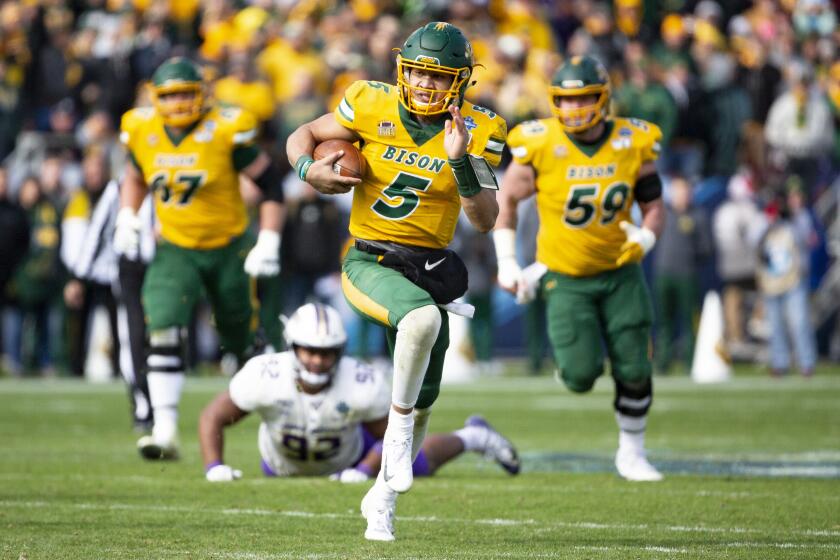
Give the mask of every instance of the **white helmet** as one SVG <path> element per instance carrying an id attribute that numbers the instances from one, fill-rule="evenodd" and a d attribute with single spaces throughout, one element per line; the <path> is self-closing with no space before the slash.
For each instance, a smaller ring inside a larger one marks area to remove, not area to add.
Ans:
<path id="1" fill-rule="evenodd" d="M 333 307 L 318 303 L 308 303 L 297 309 L 290 318 L 283 320 L 285 326 L 284 333 L 288 347 L 292 349 L 297 372 L 302 381 L 310 385 L 324 385 L 329 382 L 338 364 L 339 359 L 347 340 L 346 332 L 339 314 Z M 300 363 L 296 351 L 297 347 L 316 349 L 336 350 L 339 358 L 329 372 L 322 373 L 310 372 Z"/>

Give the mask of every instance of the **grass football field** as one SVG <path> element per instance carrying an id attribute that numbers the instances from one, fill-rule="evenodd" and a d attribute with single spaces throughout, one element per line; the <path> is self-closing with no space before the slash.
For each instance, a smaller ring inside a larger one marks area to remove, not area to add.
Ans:
<path id="1" fill-rule="evenodd" d="M 628 483 L 616 477 L 611 464 L 617 436 L 612 411 L 612 382 L 603 377 L 590 395 L 573 395 L 549 377 L 509 376 L 444 387 L 432 418 L 432 432 L 456 429 L 470 413 L 481 413 L 519 446 L 524 472 L 512 478 L 494 464 L 472 454 L 460 457 L 431 478 L 417 480 L 412 490 L 398 501 L 396 543 L 367 543 L 358 505 L 369 484 L 345 485 L 324 479 L 268 480 L 260 475 L 254 417 L 227 431 L 226 461 L 244 471 L 245 478 L 237 483 L 212 485 L 204 480 L 196 433 L 198 411 L 226 384 L 225 378 L 189 378 L 182 406 L 182 460 L 164 463 L 143 462 L 136 453 L 122 384 L 93 385 L 69 380 L 0 380 L 0 557 L 12 559 L 370 559 L 690 558 L 840 558 L 840 368 L 825 367 L 810 381 L 799 378 L 771 379 L 753 371 L 740 370 L 731 383 L 699 387 L 683 377 L 657 378 L 648 435 L 651 459 L 667 474 L 663 483 Z"/>

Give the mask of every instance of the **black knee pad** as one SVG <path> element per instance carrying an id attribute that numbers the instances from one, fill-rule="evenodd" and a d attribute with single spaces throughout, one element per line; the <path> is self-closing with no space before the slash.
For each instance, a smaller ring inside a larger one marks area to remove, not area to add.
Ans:
<path id="1" fill-rule="evenodd" d="M 162 373 L 184 373 L 184 358 L 186 342 L 180 328 L 176 327 L 150 331 L 147 359 L 147 367 L 149 372 Z"/>
<path id="2" fill-rule="evenodd" d="M 616 411 L 624 415 L 632 417 L 641 417 L 646 415 L 652 403 L 652 383 L 650 378 L 649 378 L 640 383 L 628 383 L 615 379 L 616 395 L 615 393 L 614 407 Z"/>

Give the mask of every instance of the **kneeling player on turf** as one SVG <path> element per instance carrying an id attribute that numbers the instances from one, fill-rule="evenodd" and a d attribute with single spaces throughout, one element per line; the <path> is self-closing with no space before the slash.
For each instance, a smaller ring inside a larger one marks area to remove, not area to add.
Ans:
<path id="1" fill-rule="evenodd" d="M 214 482 L 231 481 L 241 477 L 242 472 L 223 463 L 223 429 L 255 410 L 262 418 L 258 437 L 263 472 L 269 476 L 314 476 L 333 475 L 343 482 L 359 482 L 377 474 L 381 457 L 381 441 L 386 427 L 390 397 L 390 385 L 382 373 L 350 357 L 342 357 L 346 335 L 338 313 L 332 307 L 316 304 L 307 304 L 297 310 L 287 322 L 285 332 L 291 351 L 255 357 L 232 379 L 229 390 L 216 397 L 201 413 L 199 432 L 207 479 Z M 463 428 L 450 434 L 435 434 L 429 437 L 414 465 L 414 476 L 427 476 L 465 451 L 475 451 L 495 460 L 508 472 L 515 474 L 519 471 L 519 461 L 514 447 L 481 417 L 473 416 L 468 419 Z"/>

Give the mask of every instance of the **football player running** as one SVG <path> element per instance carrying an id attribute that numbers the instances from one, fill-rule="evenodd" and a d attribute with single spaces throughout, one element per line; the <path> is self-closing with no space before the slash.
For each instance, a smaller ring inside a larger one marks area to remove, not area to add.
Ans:
<path id="1" fill-rule="evenodd" d="M 412 32 L 397 55 L 397 85 L 359 80 L 349 87 L 336 110 L 298 128 L 287 141 L 287 155 L 301 178 L 324 194 L 354 191 L 349 233 L 357 240 L 343 262 L 342 290 L 349 303 L 362 316 L 385 327 L 394 362 L 394 378 L 388 423 L 383 444 L 383 466 L 375 483 L 362 502 L 362 512 L 367 521 L 366 539 L 392 541 L 396 493 L 409 490 L 413 479 L 411 466 L 425 436 L 431 407 L 438 395 L 444 356 L 448 343 L 448 315 L 438 306 L 447 304 L 466 291 L 466 270 L 457 255 L 442 250 L 451 242 L 461 208 L 477 231 L 490 232 L 499 211 L 494 192 L 481 186 L 495 187 L 491 166 L 499 164 L 507 127 L 501 116 L 464 100 L 474 65 L 472 46 L 459 29 L 445 22 L 432 22 Z M 359 142 L 368 167 L 363 179 L 338 176 L 331 170 L 341 151 L 316 162 L 311 158 L 315 145 L 330 138 Z"/>
<path id="2" fill-rule="evenodd" d="M 283 217 L 281 178 L 277 168 L 256 145 L 257 123 L 252 115 L 236 107 L 213 106 L 207 99 L 200 69 L 186 58 L 171 58 L 155 71 L 152 81 L 154 107 L 131 109 L 122 118 L 121 139 L 130 153 L 121 188 L 121 207 L 116 221 L 115 245 L 122 254 L 131 255 L 137 252 L 141 224 L 137 212 L 148 190 L 152 193 L 161 229 L 155 255 L 147 270 L 143 286 L 143 304 L 149 334 L 148 383 L 155 421 L 151 434 L 138 440 L 138 450 L 146 459 L 177 458 L 177 432 L 178 406 L 184 381 L 185 331 L 203 288 L 212 305 L 223 350 L 243 358 L 252 341 L 253 329 L 251 277 L 273 276 L 279 273 L 280 234 Z M 248 219 L 239 188 L 239 173 L 249 176 L 260 188 L 264 195 L 260 210 L 260 229 L 256 245 L 248 230 Z"/>
<path id="3" fill-rule="evenodd" d="M 342 356 L 347 337 L 337 311 L 327 305 L 309 303 L 299 308 L 286 322 L 285 334 L 289 351 L 252 358 L 231 380 L 229 389 L 219 394 L 202 412 L 199 424 L 199 435 L 207 480 L 214 482 L 234 481 L 242 476 L 241 471 L 225 464 L 223 458 L 223 431 L 226 426 L 236 423 L 253 411 L 261 417 L 258 440 L 263 472 L 268 476 L 330 476 L 343 482 L 363 482 L 378 471 L 382 436 L 385 431 L 390 403 L 390 384 L 383 373 L 360 361 Z M 427 476 L 465 451 L 475 451 L 495 460 L 512 475 L 519 471 L 519 463 L 514 447 L 481 417 L 473 416 L 467 420 L 465 427 L 450 434 L 434 434 L 427 439 L 413 466 L 415 476 Z"/>
<path id="4" fill-rule="evenodd" d="M 538 285 L 546 301 L 548 331 L 559 372 L 568 389 L 580 393 L 589 391 L 603 371 L 602 339 L 607 352 L 616 389 L 614 405 L 619 431 L 619 445 L 614 464 L 622 478 L 635 481 L 659 481 L 663 476 L 647 461 L 644 442 L 647 416 L 652 400 L 650 349 L 651 302 L 639 262 L 652 248 L 665 223 L 660 180 L 655 167 L 661 134 L 657 126 L 640 120 L 608 117 L 610 86 L 606 69 L 592 57 L 574 57 L 565 62 L 553 76 L 550 91 L 554 117 L 522 123 L 511 131 L 508 141 L 514 159 L 505 174 L 500 197 L 500 213 L 494 233 L 500 286 L 527 299 L 535 294 L 535 276 L 520 269 L 515 254 L 518 203 L 535 194 L 541 224 L 537 239 L 537 262 L 547 268 Z M 631 223 L 631 206 L 638 202 L 643 217 L 641 225 Z"/>

